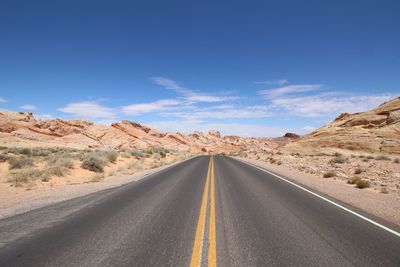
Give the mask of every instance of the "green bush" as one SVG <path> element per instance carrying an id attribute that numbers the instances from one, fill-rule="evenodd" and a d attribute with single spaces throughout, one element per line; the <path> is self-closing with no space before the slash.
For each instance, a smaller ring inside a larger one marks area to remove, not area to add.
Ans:
<path id="1" fill-rule="evenodd" d="M 34 161 L 32 158 L 24 157 L 20 157 L 18 158 L 14 158 L 10 160 L 10 164 L 9 169 L 19 169 L 25 167 L 30 167 L 34 165 Z"/>
<path id="2" fill-rule="evenodd" d="M 96 172 L 104 172 L 104 167 L 105 163 L 103 159 L 100 158 L 93 155 L 83 160 L 81 167 L 88 170 Z"/>
<path id="3" fill-rule="evenodd" d="M 354 176 L 350 178 L 347 182 L 349 184 L 357 184 L 358 181 L 362 180 L 362 178 L 358 176 Z"/>
<path id="4" fill-rule="evenodd" d="M 370 185 L 369 181 L 361 179 L 362 180 L 357 181 L 356 183 L 356 187 L 360 189 L 366 188 L 370 187 Z"/>
<path id="5" fill-rule="evenodd" d="M 338 175 L 333 171 L 329 171 L 323 174 L 323 178 L 328 178 L 335 177 Z"/>

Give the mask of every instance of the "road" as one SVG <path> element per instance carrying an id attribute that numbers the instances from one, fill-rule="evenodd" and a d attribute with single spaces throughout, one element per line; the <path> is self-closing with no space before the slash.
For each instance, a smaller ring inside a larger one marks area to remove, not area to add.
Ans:
<path id="1" fill-rule="evenodd" d="M 400 240 L 397 227 L 382 221 L 377 225 L 294 185 L 252 166 L 228 157 L 212 156 L 201 156 L 180 163 L 136 182 L 35 210 L 0 221 L 0 266 L 217 266 L 400 266 Z M 350 207 L 345 207 L 374 221 L 379 220 Z M 382 225 L 390 228 L 393 232 L 383 229 Z"/>

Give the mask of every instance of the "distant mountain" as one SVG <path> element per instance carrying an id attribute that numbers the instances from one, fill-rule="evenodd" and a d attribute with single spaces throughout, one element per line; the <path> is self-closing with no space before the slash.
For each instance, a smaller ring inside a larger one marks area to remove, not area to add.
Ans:
<path id="1" fill-rule="evenodd" d="M 43 120 L 35 118 L 32 113 L 20 112 L 0 111 L 0 145 L 7 146 L 21 146 L 25 147 L 38 146 L 56 146 L 69 147 L 81 149 L 91 148 L 124 150 L 135 149 L 145 150 L 154 147 L 158 147 L 195 153 L 222 153 L 237 152 L 246 148 L 263 149 L 272 149 L 277 145 L 269 138 L 247 138 L 227 136 L 223 138 L 218 131 L 209 131 L 208 133 L 198 132 L 188 135 L 179 132 L 169 133 L 164 133 L 144 125 L 126 120 L 119 122 L 113 123 L 109 126 L 96 125 L 91 122 L 82 120 L 65 120 L 59 119 Z"/>
<path id="2" fill-rule="evenodd" d="M 352 114 L 348 113 L 343 113 L 330 123 L 305 136 L 297 141 L 289 144 L 286 147 L 293 150 L 300 150 L 306 148 L 336 148 L 352 150 L 365 151 L 377 153 L 400 154 L 400 97 L 398 97 L 382 104 L 376 108 L 366 112 L 356 113 Z"/>

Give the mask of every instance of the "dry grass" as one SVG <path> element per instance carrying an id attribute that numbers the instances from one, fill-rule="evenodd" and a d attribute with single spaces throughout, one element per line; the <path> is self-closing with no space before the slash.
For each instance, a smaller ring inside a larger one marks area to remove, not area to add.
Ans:
<path id="1" fill-rule="evenodd" d="M 94 174 L 90 179 L 90 182 L 99 182 L 103 180 L 104 180 L 105 177 L 103 173 L 98 173 Z"/>
<path id="2" fill-rule="evenodd" d="M 27 156 L 22 156 L 22 157 L 11 159 L 10 162 L 9 168 L 10 170 L 15 169 L 20 169 L 26 167 L 32 167 L 34 164 L 34 160 L 31 158 L 25 157 Z"/>
<path id="3" fill-rule="evenodd" d="M 354 176 L 350 178 L 347 182 L 349 184 L 355 184 L 359 181 L 363 179 L 359 176 Z"/>
<path id="4" fill-rule="evenodd" d="M 12 186 L 19 187 L 23 186 L 23 185 L 32 181 L 42 176 L 43 176 L 43 171 L 32 168 L 25 168 L 23 169 L 10 171 L 8 175 L 8 182 L 12 184 Z"/>

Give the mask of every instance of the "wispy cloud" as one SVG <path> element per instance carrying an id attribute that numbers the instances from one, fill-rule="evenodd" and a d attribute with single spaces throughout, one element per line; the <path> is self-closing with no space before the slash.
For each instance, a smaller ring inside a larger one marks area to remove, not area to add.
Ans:
<path id="1" fill-rule="evenodd" d="M 132 115 L 134 116 L 139 115 L 144 113 L 155 112 L 159 112 L 164 111 L 181 103 L 180 101 L 171 99 L 166 99 L 168 100 L 160 100 L 148 103 L 145 103 L 133 104 L 122 107 L 122 112 L 127 115 Z"/>
<path id="2" fill-rule="evenodd" d="M 174 91 L 181 94 L 191 94 L 192 92 L 192 91 L 186 88 L 179 86 L 175 81 L 162 77 L 153 77 L 152 80 L 157 84 L 166 88 Z"/>
<path id="3" fill-rule="evenodd" d="M 94 119 L 104 118 L 107 119 L 115 118 L 116 116 L 114 109 L 106 107 L 101 105 L 96 101 L 83 101 L 81 102 L 77 102 L 68 104 L 64 107 L 59 109 L 58 110 L 72 115 L 79 118 Z"/>
<path id="4" fill-rule="evenodd" d="M 26 110 L 33 111 L 39 109 L 34 105 L 30 104 L 27 104 L 20 106 L 20 108 Z"/>
<path id="5" fill-rule="evenodd" d="M 326 116 L 336 115 L 342 112 L 356 112 L 365 111 L 373 108 L 383 102 L 392 98 L 393 96 L 389 94 L 383 94 L 359 95 L 337 92 L 332 92 L 330 93 L 322 93 L 317 95 L 305 96 L 292 96 L 276 98 L 271 100 L 272 108 L 278 110 L 285 111 L 287 115 L 296 116 L 305 116 L 309 117 Z"/>
<path id="6" fill-rule="evenodd" d="M 275 80 L 259 81 L 255 81 L 252 83 L 257 84 L 272 85 L 276 85 L 281 86 L 288 83 L 288 80 L 284 79 L 278 79 L 280 80 Z"/>
<path id="7" fill-rule="evenodd" d="M 249 106 L 227 105 L 216 105 L 218 106 L 198 107 L 190 107 L 190 109 L 184 107 L 180 109 L 160 114 L 161 116 L 170 117 L 175 117 L 182 118 L 187 120 L 210 119 L 233 119 L 256 118 L 263 118 L 271 116 L 268 106 L 259 105 Z"/>
<path id="8" fill-rule="evenodd" d="M 191 103 L 195 103 L 199 102 L 210 103 L 230 101 L 236 100 L 239 98 L 235 96 L 223 96 L 213 95 L 202 93 L 197 92 L 197 91 L 186 88 L 179 85 L 174 81 L 163 77 L 153 77 L 152 80 L 157 84 L 166 88 L 167 89 L 172 90 L 181 95 L 182 95 L 185 100 Z"/>
<path id="9" fill-rule="evenodd" d="M 308 133 L 312 132 L 312 131 L 316 130 L 316 128 L 308 125 L 306 126 L 305 126 L 302 128 L 301 129 L 303 132 Z"/>
<path id="10" fill-rule="evenodd" d="M 0 97 L 0 103 L 6 103 L 8 101 L 5 99 Z"/>
<path id="11" fill-rule="evenodd" d="M 301 84 L 299 85 L 290 85 L 282 87 L 274 88 L 270 89 L 266 89 L 258 91 L 259 94 L 269 99 L 279 97 L 283 95 L 294 94 L 296 94 L 308 92 L 319 90 L 322 86 L 321 84 Z"/>

